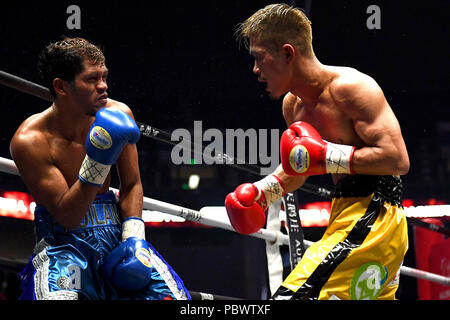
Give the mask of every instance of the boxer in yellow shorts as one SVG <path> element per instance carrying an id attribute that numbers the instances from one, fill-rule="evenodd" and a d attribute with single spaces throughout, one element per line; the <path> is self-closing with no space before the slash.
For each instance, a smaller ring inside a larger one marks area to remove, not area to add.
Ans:
<path id="1" fill-rule="evenodd" d="M 398 281 L 397 274 L 408 246 L 407 229 L 401 205 L 401 176 L 408 173 L 410 164 L 408 154 L 399 123 L 381 88 L 373 78 L 351 67 L 326 65 L 319 61 L 313 49 L 311 22 L 302 10 L 285 4 L 271 4 L 259 10 L 237 26 L 235 34 L 254 58 L 253 72 L 261 83 L 266 84 L 266 90 L 274 100 L 282 97 L 282 114 L 289 128 L 283 133 L 280 143 L 281 165 L 271 174 L 256 182 L 241 184 L 225 198 L 225 206 L 231 223 L 235 230 L 244 234 L 256 232 L 265 225 L 265 212 L 272 203 L 284 195 L 301 187 L 310 176 L 330 174 L 336 188 L 329 225 L 325 234 L 321 240 L 308 249 L 300 262 L 273 296 L 274 299 L 394 299 Z"/>
<path id="2" fill-rule="evenodd" d="M 407 224 L 401 203 L 402 197 L 402 187 L 400 179 L 392 176 L 363 176 L 357 175 L 346 177 L 338 182 L 333 200 L 329 224 L 326 231 L 321 240 L 313 244 L 305 253 L 303 258 L 283 283 L 272 298 L 277 299 L 352 299 L 361 300 L 384 299 L 395 299 L 395 295 L 398 285 L 399 270 L 408 246 Z"/>

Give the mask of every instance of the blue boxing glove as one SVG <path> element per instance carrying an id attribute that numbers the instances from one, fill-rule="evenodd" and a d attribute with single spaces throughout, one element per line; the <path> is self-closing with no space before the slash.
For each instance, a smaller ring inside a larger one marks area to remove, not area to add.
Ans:
<path id="1" fill-rule="evenodd" d="M 111 165 L 115 163 L 120 154 L 127 143 L 136 144 L 140 136 L 140 131 L 133 119 L 123 111 L 117 109 L 107 108 L 103 108 L 96 113 L 96 117 L 90 129 L 85 143 L 86 149 L 86 156 L 83 162 L 78 175 L 79 179 L 84 182 L 93 185 L 102 186 L 109 172 Z"/>
<path id="2" fill-rule="evenodd" d="M 145 226 L 142 219 L 135 217 L 131 217 L 124 220 L 122 235 L 122 241 L 107 257 L 103 266 L 103 272 L 105 277 L 115 286 L 122 289 L 132 291 L 140 290 L 147 286 L 151 280 L 152 268 L 150 252 L 148 245 L 145 239 Z"/>

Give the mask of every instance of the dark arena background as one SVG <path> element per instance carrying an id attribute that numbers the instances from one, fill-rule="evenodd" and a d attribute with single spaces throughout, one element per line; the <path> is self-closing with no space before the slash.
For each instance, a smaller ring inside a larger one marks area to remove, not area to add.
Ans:
<path id="1" fill-rule="evenodd" d="M 108 87 L 109 97 L 125 103 L 132 109 L 137 120 L 168 132 L 181 128 L 194 132 L 194 121 L 201 121 L 203 132 L 212 127 L 224 132 L 228 129 L 277 129 L 281 134 L 286 127 L 281 111 L 281 100 L 271 100 L 252 72 L 253 60 L 244 47 L 239 47 L 234 37 L 234 27 L 270 1 L 125 1 L 18 2 L 4 1 L 0 6 L 0 70 L 42 85 L 36 66 L 38 53 L 48 43 L 59 39 L 61 35 L 84 37 L 103 47 L 109 72 Z M 411 165 L 409 173 L 403 176 L 404 196 L 410 206 L 450 205 L 450 113 L 448 104 L 449 84 L 449 1 L 334 1 L 310 0 L 289 2 L 304 9 L 312 22 L 314 51 L 323 64 L 353 67 L 373 77 L 381 87 L 400 123 L 409 154 Z M 269 297 L 265 241 L 217 228 L 176 220 L 159 221 L 149 219 L 147 223 L 146 236 L 177 272 L 190 290 L 252 300 L 263 300 Z M 209 206 L 223 206 L 225 196 L 241 183 L 259 180 L 258 175 L 221 164 L 210 165 L 192 160 L 191 164 L 174 164 L 171 160 L 172 145 L 142 136 L 138 144 L 141 173 L 145 196 L 196 210 Z M 0 294 L 3 299 L 16 300 L 20 292 L 17 275 L 17 265 L 28 260 L 34 245 L 33 223 L 10 208 L 0 207 L 0 256 L 4 260 L 0 272 Z M 427 220 L 423 214 L 419 220 L 439 225 L 444 231 L 438 232 L 427 230 L 417 224 L 409 223 L 409 248 L 403 266 L 436 272 L 427 262 L 433 250 L 432 245 L 441 245 L 441 275 L 450 277 L 448 241 L 446 247 L 441 244 L 447 240 L 450 212 L 446 211 Z M 47 108 L 51 103 L 5 86 L 0 86 L 0 157 L 10 159 L 9 142 L 15 131 L 24 119 Z M 397 300 L 450 300 L 450 287 L 401 274 Z M 26 206 L 27 190 L 18 176 L 0 173 L 0 206 L 16 194 L 17 204 Z M 327 199 L 300 189 L 297 193 L 300 208 L 307 208 L 310 203 L 325 208 Z M 317 241 L 325 231 L 325 225 L 314 222 L 303 228 L 306 240 Z M 330 176 L 316 176 L 309 179 L 309 183 L 332 190 L 333 186 Z M 378 24 L 374 23 L 373 11 L 367 9 L 376 4 L 380 14 Z M 190 186 L 189 179 L 194 174 L 200 178 L 198 185 Z M 113 176 L 113 187 L 118 187 L 117 177 Z M 76 5 L 79 11 L 68 10 L 71 5 Z"/>

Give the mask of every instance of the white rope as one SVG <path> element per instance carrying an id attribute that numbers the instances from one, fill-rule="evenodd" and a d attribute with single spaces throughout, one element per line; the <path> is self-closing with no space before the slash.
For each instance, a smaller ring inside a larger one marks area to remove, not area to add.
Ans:
<path id="1" fill-rule="evenodd" d="M 229 221 L 225 207 L 204 207 L 199 211 L 164 202 L 150 198 L 144 196 L 143 203 L 143 209 L 166 213 L 180 217 L 190 221 L 209 226 L 224 229 L 230 231 L 236 232 Z M 247 236 L 249 236 L 265 240 L 280 245 L 289 245 L 289 237 L 279 231 L 272 231 L 263 228 L 256 232 Z M 305 241 L 305 245 L 309 247 L 313 242 L 309 241 Z M 118 189 L 111 188 L 114 192 L 118 192 Z"/>
<path id="2" fill-rule="evenodd" d="M 163 212 L 184 218 L 187 220 L 214 227 L 236 232 L 227 220 L 225 207 L 205 207 L 198 211 L 167 203 L 146 197 L 143 198 L 143 209 Z M 439 283 L 450 287 L 450 277 L 443 276 L 405 266 L 401 266 L 400 271 L 401 274 L 417 278 L 425 279 L 430 281 Z M 265 229 L 261 229 L 257 232 L 249 235 L 250 236 L 274 242 L 280 245 L 289 245 L 289 240 L 288 236 L 280 232 L 269 231 Z M 20 175 L 16 166 L 13 160 L 7 159 L 0 157 L 0 172 L 3 172 L 15 175 Z M 305 240 L 305 246 L 309 247 L 313 242 Z M 114 192 L 118 192 L 118 189 L 111 188 Z"/>
<path id="3" fill-rule="evenodd" d="M 426 280 L 442 284 L 448 286 L 450 286 L 450 277 L 446 277 L 441 275 L 435 274 L 417 269 L 405 266 L 401 266 L 401 274 L 412 277 Z"/>
<path id="4" fill-rule="evenodd" d="M 20 175 L 16 166 L 13 160 L 0 157 L 0 171 L 11 174 L 20 176 Z"/>

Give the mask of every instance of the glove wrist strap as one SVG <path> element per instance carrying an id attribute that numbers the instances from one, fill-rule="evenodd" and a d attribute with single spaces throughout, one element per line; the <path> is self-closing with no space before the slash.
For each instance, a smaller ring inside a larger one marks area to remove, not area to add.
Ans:
<path id="1" fill-rule="evenodd" d="M 126 241 L 129 237 L 134 237 L 145 240 L 145 224 L 143 220 L 141 218 L 137 217 L 128 217 L 123 221 L 122 228 L 122 241 Z"/>
<path id="2" fill-rule="evenodd" d="M 97 186 L 102 186 L 107 177 L 110 170 L 111 165 L 107 165 L 100 163 L 96 161 L 91 158 L 86 154 L 86 155 L 80 168 L 78 177 L 82 182 Z"/>
<path id="3" fill-rule="evenodd" d="M 352 165 L 352 160 L 355 147 L 351 146 L 331 143 L 327 141 L 326 164 L 326 172 L 334 174 L 353 174 Z"/>
<path id="4" fill-rule="evenodd" d="M 263 201 L 265 197 L 265 203 L 260 204 L 264 209 L 269 207 L 273 203 L 282 197 L 286 194 L 285 190 L 279 178 L 275 175 L 271 174 L 260 180 L 254 183 L 254 184 L 263 195 L 260 194 L 258 200 L 262 198 Z"/>

